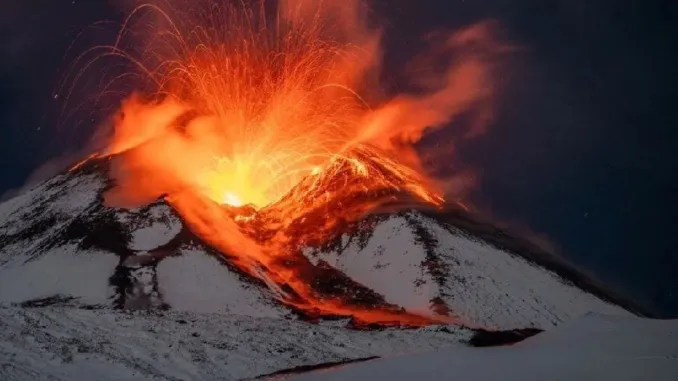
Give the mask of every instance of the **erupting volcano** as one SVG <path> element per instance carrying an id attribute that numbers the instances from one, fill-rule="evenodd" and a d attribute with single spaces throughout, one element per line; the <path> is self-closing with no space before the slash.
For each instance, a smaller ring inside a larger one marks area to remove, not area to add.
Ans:
<path id="1" fill-rule="evenodd" d="M 110 80 L 101 94 L 113 88 L 124 77 L 134 77 L 139 88 L 124 101 L 114 117 L 113 135 L 106 147 L 88 158 L 112 158 L 111 174 L 116 185 L 104 195 L 108 206 L 135 207 L 164 198 L 194 233 L 250 275 L 264 280 L 277 294 L 280 301 L 310 314 L 351 316 L 363 322 L 395 322 L 418 326 L 448 319 L 444 317 L 423 317 L 385 303 L 367 308 L 337 295 L 326 294 L 309 283 L 302 245 L 323 244 L 345 232 L 347 226 L 382 208 L 416 204 L 443 207 L 445 192 L 455 195 L 466 189 L 445 189 L 445 180 L 428 177 L 413 145 L 429 130 L 441 127 L 463 113 L 472 116 L 477 130 L 488 120 L 492 92 L 490 61 L 500 48 L 491 36 L 490 23 L 479 24 L 457 32 L 430 38 L 441 43 L 413 62 L 429 71 L 410 80 L 410 92 L 387 95 L 378 93 L 382 30 L 371 26 L 367 7 L 359 1 L 326 1 L 280 0 L 276 5 L 268 2 L 161 1 L 140 5 L 131 12 L 112 45 L 92 47 L 75 61 L 79 70 L 70 81 L 77 82 L 96 61 L 124 58 L 134 69 Z"/>
<path id="2" fill-rule="evenodd" d="M 555 254 L 486 221 L 470 202 L 477 168 L 467 168 L 457 151 L 469 152 L 468 140 L 489 133 L 495 102 L 501 95 L 499 72 L 517 51 L 499 41 L 496 21 L 481 21 L 450 31 L 434 31 L 416 38 L 384 22 L 361 0 L 151 0 L 133 4 L 114 22 L 97 22 L 73 41 L 67 61 L 72 64 L 57 92 L 64 107 L 58 121 L 60 142 L 70 136 L 87 142 L 81 156 L 50 178 L 0 204 L 0 379 L 144 379 L 229 380 L 280 378 L 307 369 L 426 351 L 435 352 L 422 368 L 414 355 L 393 373 L 445 377 L 451 374 L 521 375 L 525 368 L 546 375 L 554 357 L 572 352 L 572 344 L 602 329 L 615 338 L 626 329 L 611 323 L 628 314 L 648 314 Z M 466 346 L 508 346 L 591 313 L 609 315 L 573 336 L 567 328 L 505 351 L 467 350 Z M 665 335 L 672 327 L 651 322 L 645 332 L 631 319 L 629 341 L 620 340 L 624 356 L 637 356 L 626 348 L 637 341 Z M 644 348 L 638 356 L 675 353 L 675 346 Z M 438 369 L 452 357 L 460 361 L 448 369 Z M 554 338 L 563 338 L 553 348 L 540 345 Z M 566 374 L 572 374 L 570 363 L 561 362 Z M 656 374 L 652 364 L 642 374 Z M 520 356 L 531 359 L 515 366 Z M 493 364 L 506 365 L 498 374 Z M 90 36 L 103 44 L 92 46 Z"/>

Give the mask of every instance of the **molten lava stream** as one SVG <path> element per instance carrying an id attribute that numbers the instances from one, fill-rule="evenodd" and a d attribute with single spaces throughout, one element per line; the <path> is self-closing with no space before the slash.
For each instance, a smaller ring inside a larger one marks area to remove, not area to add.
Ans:
<path id="1" fill-rule="evenodd" d="M 308 279 L 304 279 L 304 274 L 313 271 L 313 266 L 301 254 L 292 252 L 278 237 L 263 244 L 243 233 L 240 227 L 226 211 L 224 207 L 206 198 L 191 192 L 168 196 L 168 201 L 195 233 L 216 249 L 228 256 L 229 260 L 243 271 L 264 281 L 277 291 L 278 300 L 310 317 L 319 316 L 343 316 L 352 317 L 357 325 L 368 324 L 418 326 L 440 323 L 450 323 L 449 319 L 442 318 L 432 318 L 416 315 L 382 302 L 376 305 L 363 306 L 350 303 L 340 297 L 329 295 L 324 295 L 311 287 Z M 290 265 L 297 261 L 302 261 L 301 266 Z"/>

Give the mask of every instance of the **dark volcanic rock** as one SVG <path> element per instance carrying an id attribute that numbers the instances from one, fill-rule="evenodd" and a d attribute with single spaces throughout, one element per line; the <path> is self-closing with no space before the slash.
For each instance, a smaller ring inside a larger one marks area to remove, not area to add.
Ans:
<path id="1" fill-rule="evenodd" d="M 476 329 L 473 337 L 469 340 L 468 345 L 475 347 L 485 347 L 496 346 L 511 345 L 517 343 L 544 331 L 536 328 L 525 328 L 523 329 L 518 329 L 503 331 L 493 331 L 482 329 Z"/>

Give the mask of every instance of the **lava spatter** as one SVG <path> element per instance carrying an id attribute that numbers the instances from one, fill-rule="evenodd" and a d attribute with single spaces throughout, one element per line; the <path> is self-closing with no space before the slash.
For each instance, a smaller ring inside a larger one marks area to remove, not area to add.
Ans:
<path id="1" fill-rule="evenodd" d="M 413 145 L 429 130 L 442 127 L 462 113 L 487 122 L 493 95 L 490 58 L 499 50 L 489 23 L 478 24 L 448 35 L 426 55 L 413 61 L 437 67 L 413 80 L 417 92 L 383 96 L 371 87 L 379 77 L 383 29 L 372 27 L 365 4 L 356 0 L 323 1 L 280 0 L 275 7 L 269 2 L 221 2 L 159 1 L 141 4 L 132 11 L 112 45 L 91 48 L 75 61 L 86 68 L 99 59 L 121 58 L 132 65 L 129 75 L 145 85 L 124 100 L 114 119 L 113 138 L 105 148 L 91 157 L 111 157 L 111 173 L 116 185 L 105 194 L 108 206 L 138 206 L 164 196 L 192 231 L 248 274 L 266 282 L 281 302 L 312 315 L 350 316 L 362 323 L 421 325 L 444 321 L 445 317 L 424 317 L 404 310 L 365 292 L 363 287 L 328 269 L 310 264 L 299 252 L 304 245 L 318 245 L 337 235 L 343 227 L 386 205 L 421 203 L 439 207 L 444 204 L 444 181 L 428 177 Z M 340 288 L 327 287 L 327 278 L 333 278 Z M 138 36 L 145 36 L 143 43 L 133 43 Z"/>

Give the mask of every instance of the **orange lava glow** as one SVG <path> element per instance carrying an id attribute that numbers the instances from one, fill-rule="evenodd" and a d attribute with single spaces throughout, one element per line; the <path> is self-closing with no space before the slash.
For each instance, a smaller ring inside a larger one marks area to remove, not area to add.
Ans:
<path id="1" fill-rule="evenodd" d="M 69 173 L 75 171 L 91 160 L 96 158 L 100 156 L 100 154 L 98 153 L 93 153 L 75 164 L 69 169 Z"/>
<path id="2" fill-rule="evenodd" d="M 491 24 L 483 23 L 444 36 L 439 45 L 413 62 L 436 68 L 415 77 L 416 91 L 387 97 L 376 91 L 382 54 L 382 30 L 369 25 L 366 7 L 358 0 L 280 0 L 273 11 L 269 2 L 184 1 L 151 2 L 134 8 L 113 45 L 95 47 L 78 59 L 87 69 L 94 60 L 112 57 L 125 58 L 137 68 L 128 75 L 137 76 L 144 85 L 123 102 L 115 118 L 114 136 L 101 155 L 113 157 L 111 172 L 117 183 L 106 195 L 107 204 L 124 207 L 140 205 L 164 196 L 191 230 L 245 272 L 265 282 L 280 301 L 309 314 L 351 316 L 363 323 L 419 325 L 450 321 L 444 316 L 421 316 L 385 302 L 369 305 L 349 300 L 345 295 L 329 294 L 315 286 L 312 266 L 299 251 L 305 245 L 324 243 L 347 225 L 386 205 L 419 203 L 442 207 L 445 182 L 427 177 L 413 145 L 428 132 L 443 126 L 465 113 L 477 117 L 476 128 L 482 129 L 489 116 L 493 90 L 490 81 L 489 55 L 498 49 L 490 36 Z M 146 37 L 142 44 L 130 45 L 125 42 L 141 35 Z"/>

